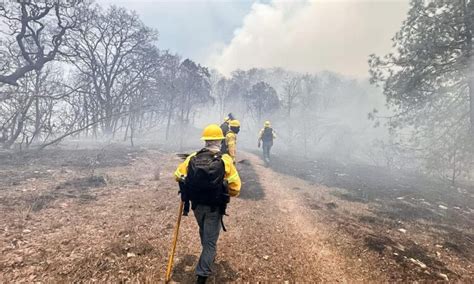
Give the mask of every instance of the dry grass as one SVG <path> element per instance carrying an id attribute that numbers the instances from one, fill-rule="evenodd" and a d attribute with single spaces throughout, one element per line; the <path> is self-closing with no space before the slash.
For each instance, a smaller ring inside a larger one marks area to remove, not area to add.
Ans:
<path id="1" fill-rule="evenodd" d="M 137 282 L 155 283 L 163 279 L 179 198 L 172 174 L 180 158 L 151 150 L 140 154 L 130 150 L 119 148 L 102 152 L 95 150 L 49 155 L 38 157 L 32 162 L 0 167 L 0 175 L 4 176 L 16 167 L 24 179 L 12 178 L 16 182 L 2 181 L 6 185 L 0 192 L 0 223 L 5 224 L 0 229 L 0 277 L 7 282 Z M 348 192 L 309 183 L 297 178 L 276 173 L 262 165 L 255 156 L 242 154 L 246 162 L 237 164 L 244 182 L 241 198 L 233 199 L 225 221 L 229 231 L 221 235 L 215 273 L 210 282 L 219 283 L 232 281 L 325 282 L 349 281 L 424 280 L 440 279 L 436 273 L 447 274 L 450 279 L 468 280 L 473 274 L 469 270 L 472 260 L 456 251 L 455 245 L 459 245 L 464 233 L 456 234 L 449 228 L 438 227 L 428 235 L 422 233 L 424 224 L 403 222 L 406 234 L 398 232 L 400 222 L 375 213 L 371 202 L 355 202 L 337 194 Z M 193 214 L 183 219 L 178 246 L 173 281 L 188 283 L 194 279 L 193 269 L 200 251 L 200 243 Z M 416 258 L 427 263 L 428 269 L 418 268 L 407 258 Z M 444 241 L 439 256 L 425 246 L 437 249 L 435 239 Z M 99 162 L 91 174 L 90 162 L 83 162 L 85 156 Z"/>

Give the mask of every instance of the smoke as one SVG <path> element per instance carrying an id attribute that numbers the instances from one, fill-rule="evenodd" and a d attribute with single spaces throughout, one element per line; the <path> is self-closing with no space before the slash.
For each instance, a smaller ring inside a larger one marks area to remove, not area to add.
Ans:
<path id="1" fill-rule="evenodd" d="M 255 3 L 250 12 L 244 19 L 241 27 L 235 31 L 233 39 L 219 51 L 210 56 L 208 64 L 214 67 L 226 75 L 236 69 L 247 69 L 255 67 L 281 67 L 295 71 L 312 73 L 324 70 L 329 70 L 360 78 L 368 76 L 367 59 L 368 55 L 372 53 L 383 54 L 390 50 L 391 39 L 400 26 L 408 10 L 408 1 L 375 1 L 352 0 L 340 1 L 318 0 L 283 2 L 273 0 L 270 4 Z"/>

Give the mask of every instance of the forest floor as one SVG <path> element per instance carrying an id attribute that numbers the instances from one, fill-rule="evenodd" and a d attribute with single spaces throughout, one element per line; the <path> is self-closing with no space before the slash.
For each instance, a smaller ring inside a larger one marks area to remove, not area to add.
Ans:
<path id="1" fill-rule="evenodd" d="M 256 154 L 240 152 L 238 165 L 243 182 L 242 195 L 232 200 L 225 221 L 228 231 L 220 234 L 214 275 L 209 282 L 217 283 L 237 281 L 326 282 L 417 280 L 460 280 L 466 282 L 474 280 L 474 189 L 470 187 L 452 187 L 412 175 L 387 172 L 379 168 L 356 165 L 341 165 L 325 160 L 314 161 L 287 156 L 275 157 L 271 167 L 266 168 Z M 172 153 L 150 148 L 145 149 L 111 146 L 101 149 L 50 149 L 39 152 L 12 153 L 0 151 L 0 283 L 18 282 L 107 281 L 154 282 L 163 280 L 172 234 L 176 219 L 179 199 L 172 173 L 181 159 Z M 201 250 L 196 223 L 192 214 L 183 217 L 172 281 L 190 284 L 194 279 L 193 269 Z"/>

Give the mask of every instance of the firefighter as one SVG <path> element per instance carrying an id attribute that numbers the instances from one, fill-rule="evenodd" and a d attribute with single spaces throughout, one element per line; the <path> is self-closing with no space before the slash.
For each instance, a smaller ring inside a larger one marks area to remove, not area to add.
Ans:
<path id="1" fill-rule="evenodd" d="M 222 129 L 224 137 L 225 137 L 230 129 L 230 125 L 229 124 L 231 120 L 234 120 L 234 117 L 232 113 L 229 113 L 222 124 L 220 126 L 221 130 Z M 225 140 L 223 140 L 221 147 L 221 152 L 223 153 L 227 153 L 227 149 L 226 147 Z"/>
<path id="2" fill-rule="evenodd" d="M 184 182 L 184 201 L 190 201 L 192 209 L 198 225 L 202 248 L 202 251 L 195 271 L 197 276 L 197 283 L 205 283 L 207 279 L 211 274 L 211 267 L 215 259 L 217 243 L 221 228 L 226 229 L 223 225 L 223 218 L 227 205 L 231 197 L 235 197 L 239 195 L 241 186 L 241 181 L 239 175 L 231 157 L 220 152 L 221 141 L 225 138 L 221 129 L 218 125 L 214 124 L 206 127 L 203 132 L 201 139 L 205 141 L 205 148 L 188 156 L 185 161 L 180 164 L 175 172 L 175 177 L 178 182 Z"/>
<path id="3" fill-rule="evenodd" d="M 230 128 L 228 132 L 225 136 L 225 143 L 227 151 L 226 153 L 230 155 L 234 161 L 235 164 L 236 154 L 237 134 L 239 133 L 240 129 L 240 123 L 239 121 L 234 119 L 229 122 L 229 128 Z"/>
<path id="4" fill-rule="evenodd" d="M 265 121 L 264 126 L 264 128 L 260 130 L 258 142 L 258 147 L 262 146 L 263 154 L 263 158 L 266 164 L 270 163 L 270 151 L 273 145 L 273 142 L 276 137 L 276 136 L 275 132 L 271 126 L 271 125 L 270 121 Z"/>

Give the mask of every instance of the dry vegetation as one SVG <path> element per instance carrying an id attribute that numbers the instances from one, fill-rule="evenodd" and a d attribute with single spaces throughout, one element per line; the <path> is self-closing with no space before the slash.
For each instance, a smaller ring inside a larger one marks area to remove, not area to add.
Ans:
<path id="1" fill-rule="evenodd" d="M 242 153 L 243 162 L 238 163 L 244 182 L 242 196 L 232 201 L 226 221 L 228 232 L 222 233 L 216 265 L 216 276 L 211 280 L 216 283 L 227 281 L 326 281 L 444 279 L 467 281 L 473 277 L 472 226 L 472 210 L 454 199 L 444 200 L 445 210 L 432 200 L 424 199 L 433 206 L 421 206 L 423 191 L 414 196 L 406 196 L 402 199 L 376 195 L 375 189 L 363 195 L 353 195 L 360 192 L 339 184 L 339 188 L 322 185 L 296 171 L 290 160 L 284 160 L 286 167 L 264 168 L 256 156 Z M 111 146 L 101 149 L 56 149 L 13 155 L 2 153 L 0 171 L 0 215 L 2 226 L 0 230 L 0 279 L 7 282 L 108 281 L 155 281 L 162 280 L 177 209 L 177 188 L 170 175 L 180 158 L 156 149 L 139 150 L 117 146 Z M 193 268 L 200 250 L 196 225 L 191 215 L 183 220 L 173 280 L 186 283 L 193 280 Z M 460 190 L 465 202 L 472 204 L 472 190 L 468 188 Z M 286 174 L 301 175 L 304 179 L 276 172 L 294 170 Z M 372 188 L 366 178 L 358 176 L 367 183 L 365 188 Z"/>

